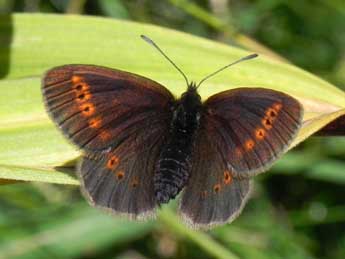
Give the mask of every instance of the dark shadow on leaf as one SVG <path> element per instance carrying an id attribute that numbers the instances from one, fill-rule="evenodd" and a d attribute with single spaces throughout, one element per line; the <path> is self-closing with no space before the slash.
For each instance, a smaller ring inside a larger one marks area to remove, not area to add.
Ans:
<path id="1" fill-rule="evenodd" d="M 74 170 L 77 166 L 79 159 L 72 159 L 67 161 L 62 165 L 58 167 L 61 167 L 74 168 Z"/>
<path id="2" fill-rule="evenodd" d="M 75 178 L 76 178 L 75 171 L 76 173 L 77 167 L 78 159 L 73 159 L 64 163 L 63 165 L 54 167 L 54 168 L 56 171 L 68 174 Z"/>

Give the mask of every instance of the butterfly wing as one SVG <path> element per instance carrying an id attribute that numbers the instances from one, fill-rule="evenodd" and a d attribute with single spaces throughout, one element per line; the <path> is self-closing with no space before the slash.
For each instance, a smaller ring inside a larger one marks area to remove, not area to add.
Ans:
<path id="1" fill-rule="evenodd" d="M 67 65 L 49 70 L 43 79 L 42 91 L 46 107 L 53 120 L 66 136 L 85 152 L 78 171 L 83 191 L 91 204 L 110 210 L 116 213 L 128 214 L 131 218 L 144 217 L 150 214 L 155 206 L 153 182 L 154 165 L 168 129 L 172 114 L 170 107 L 174 101 L 174 97 L 166 88 L 151 80 L 127 72 L 89 65 Z"/>
<path id="2" fill-rule="evenodd" d="M 233 172 L 228 170 L 226 162 L 222 155 L 222 150 L 214 143 L 215 139 L 207 131 L 207 127 L 203 125 L 196 138 L 196 142 L 191 165 L 192 165 L 189 182 L 183 192 L 179 209 L 185 222 L 193 228 L 207 228 L 224 223 L 233 219 L 240 213 L 248 198 L 250 190 L 250 179 L 237 179 L 233 177 Z"/>
<path id="3" fill-rule="evenodd" d="M 146 121 L 155 120 L 155 117 L 163 117 L 170 113 L 169 105 L 174 99 L 171 93 L 165 88 L 159 84 L 149 79 L 137 75 L 122 71 L 102 67 L 87 65 L 66 65 L 49 70 L 43 78 L 42 87 L 44 102 L 49 113 L 53 120 L 66 136 L 70 140 L 82 149 L 89 151 L 101 151 L 111 146 L 115 146 L 134 131 L 138 130 L 138 125 L 144 126 Z"/>
<path id="4" fill-rule="evenodd" d="M 185 189 L 181 201 L 180 210 L 184 218 L 193 226 L 200 227 L 224 223 L 233 219 L 240 213 L 247 199 L 249 192 L 249 178 L 265 170 L 278 158 L 284 153 L 295 136 L 302 123 L 303 109 L 297 100 L 283 93 L 268 89 L 254 88 L 241 88 L 216 94 L 204 102 L 204 110 L 200 120 L 199 134 L 195 142 L 195 151 L 192 162 L 191 177 L 189 183 Z"/>
<path id="5" fill-rule="evenodd" d="M 153 181 L 156 162 L 159 156 L 160 148 L 164 139 L 164 133 L 163 128 L 159 126 L 150 132 L 141 131 L 136 133 L 128 138 L 115 148 L 108 152 L 99 154 L 85 154 L 79 166 L 78 174 L 81 182 L 83 192 L 90 204 L 109 210 L 117 214 L 122 214 L 134 219 L 143 219 L 154 215 L 154 209 L 157 205 L 155 198 Z"/>
<path id="6" fill-rule="evenodd" d="M 221 145 L 221 149 L 224 153 L 228 168 L 236 171 L 239 177 L 249 177 L 265 171 L 277 159 L 285 152 L 296 135 L 302 124 L 303 113 L 303 109 L 300 103 L 292 97 L 280 92 L 268 89 L 258 88 L 239 88 L 232 90 L 223 92 L 210 97 L 205 103 L 205 117 L 208 122 L 208 129 L 210 134 L 216 136 L 218 145 Z"/>

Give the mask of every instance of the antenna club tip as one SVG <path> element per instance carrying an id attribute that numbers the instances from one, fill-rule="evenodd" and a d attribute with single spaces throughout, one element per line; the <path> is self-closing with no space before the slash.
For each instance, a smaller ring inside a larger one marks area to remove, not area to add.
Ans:
<path id="1" fill-rule="evenodd" d="M 257 53 L 252 53 L 254 54 L 251 54 L 243 58 L 243 60 L 247 60 L 255 58 L 259 56 Z"/>
<path id="2" fill-rule="evenodd" d="M 145 41 L 151 44 L 153 44 L 153 42 L 150 38 L 145 35 L 141 34 L 140 37 Z"/>

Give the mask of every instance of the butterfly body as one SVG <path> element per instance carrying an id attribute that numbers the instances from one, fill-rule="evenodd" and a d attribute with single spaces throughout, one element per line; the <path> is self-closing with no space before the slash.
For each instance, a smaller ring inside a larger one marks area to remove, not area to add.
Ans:
<path id="1" fill-rule="evenodd" d="M 188 182 L 189 174 L 190 174 L 191 160 L 194 139 L 199 126 L 202 107 L 201 98 L 197 91 L 195 84 L 191 82 L 186 92 L 182 94 L 181 98 L 175 102 L 172 110 L 173 114 L 166 143 L 163 147 L 158 162 L 154 178 L 155 194 L 158 204 L 165 203 L 174 198 Z"/>

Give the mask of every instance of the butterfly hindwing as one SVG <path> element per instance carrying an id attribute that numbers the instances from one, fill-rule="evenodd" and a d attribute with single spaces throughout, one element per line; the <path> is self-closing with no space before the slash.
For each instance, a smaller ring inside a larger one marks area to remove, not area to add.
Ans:
<path id="1" fill-rule="evenodd" d="M 215 225 L 223 224 L 232 220 L 240 213 L 245 204 L 250 192 L 250 179 L 237 179 L 233 177 L 233 172 L 228 169 L 226 162 L 222 156 L 222 153 L 214 142 L 213 136 L 209 135 L 206 128 L 202 125 L 197 136 L 192 161 L 189 183 L 184 189 L 180 203 L 180 213 L 189 226 L 196 228 L 208 228 Z"/>
<path id="2" fill-rule="evenodd" d="M 159 84 L 149 79 L 126 72 L 107 68 L 89 65 L 67 65 L 54 68 L 48 71 L 43 79 L 42 88 L 45 104 L 50 115 L 54 121 L 70 140 L 84 150 L 93 151 L 99 151 L 114 145 L 118 145 L 126 136 L 131 134 L 138 129 L 138 124 L 142 127 L 150 126 L 152 120 L 162 120 L 169 119 L 170 113 L 170 104 L 174 98 L 168 90 Z"/>
<path id="3" fill-rule="evenodd" d="M 118 214 L 125 214 L 132 218 L 144 218 L 153 215 L 153 211 L 156 205 L 154 190 L 153 180 L 155 165 L 158 158 L 161 145 L 164 140 L 164 132 L 161 127 L 150 132 L 140 133 L 133 135 L 123 142 L 115 149 L 108 152 L 97 154 L 87 154 L 83 157 L 78 171 L 82 186 L 83 192 L 91 204 L 111 211 Z"/>
<path id="4" fill-rule="evenodd" d="M 297 100 L 283 93 L 269 89 L 257 88 L 238 88 L 217 94 L 209 98 L 205 103 L 205 111 L 204 118 L 208 133 L 214 136 L 214 140 L 224 154 L 229 169 L 233 170 L 238 177 L 249 177 L 262 172 L 266 169 L 285 152 L 297 133 L 302 123 L 303 109 Z"/>

